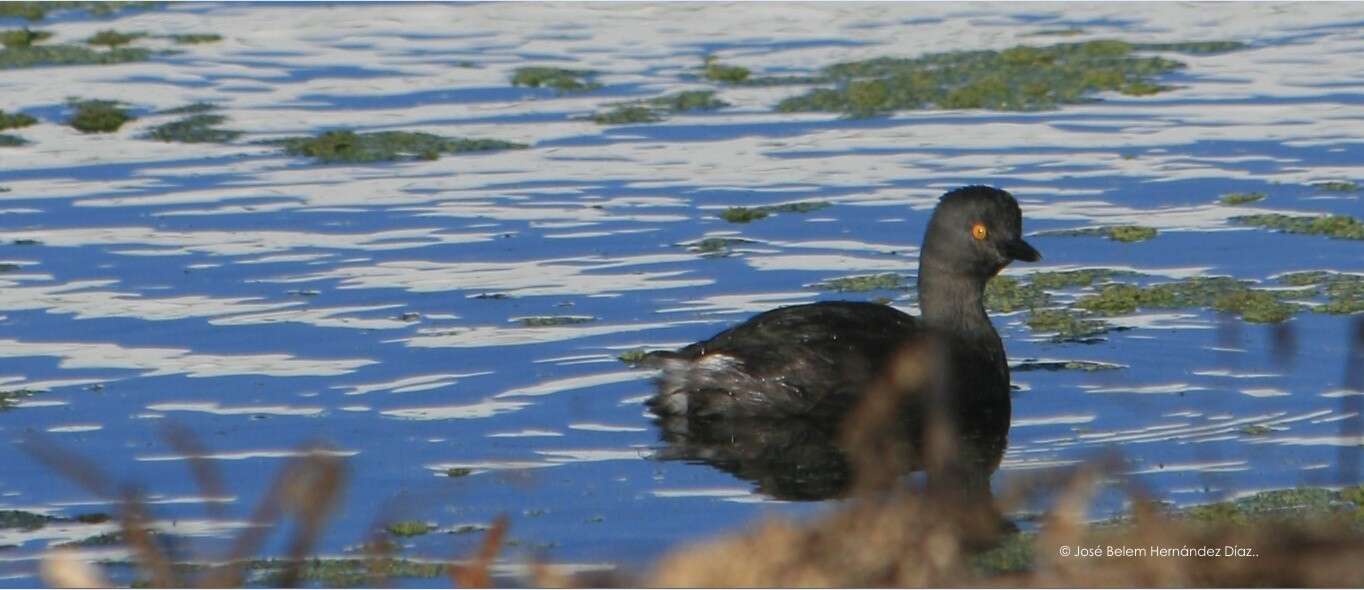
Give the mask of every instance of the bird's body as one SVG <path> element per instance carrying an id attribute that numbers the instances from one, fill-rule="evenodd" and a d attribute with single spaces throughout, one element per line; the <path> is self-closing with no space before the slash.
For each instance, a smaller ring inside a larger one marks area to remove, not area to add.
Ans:
<path id="1" fill-rule="evenodd" d="M 1003 344 L 983 308 L 984 284 L 1012 260 L 1036 260 L 1040 255 L 1021 239 L 1021 216 L 1017 203 L 1006 191 L 973 185 L 947 193 L 935 210 L 921 249 L 918 289 L 922 316 L 913 317 L 890 306 L 863 302 L 832 301 L 784 307 L 764 312 L 711 338 L 674 351 L 651 352 L 643 363 L 661 369 L 657 393 L 647 404 L 667 423 L 678 423 L 678 419 L 711 420 L 791 419 L 838 424 L 897 362 L 932 359 L 933 372 L 922 380 L 919 388 L 943 394 L 910 396 L 918 401 L 899 406 L 904 424 L 917 433 L 930 414 L 954 420 L 962 431 L 984 435 L 1001 454 L 1010 419 L 1009 374 Z"/>
<path id="2" fill-rule="evenodd" d="M 841 413 L 854 403 L 871 379 L 882 372 L 888 359 L 902 344 L 921 330 L 920 321 L 890 306 L 863 302 L 831 301 L 772 309 L 704 341 L 693 344 L 674 352 L 654 353 L 655 365 L 663 369 L 659 394 L 650 401 L 651 407 L 663 414 L 689 414 L 695 416 L 775 417 Z"/>

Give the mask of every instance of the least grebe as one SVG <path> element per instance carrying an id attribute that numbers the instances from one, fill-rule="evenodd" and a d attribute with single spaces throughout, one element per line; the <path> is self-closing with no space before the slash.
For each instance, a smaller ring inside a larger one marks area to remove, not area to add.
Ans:
<path id="1" fill-rule="evenodd" d="M 646 356 L 642 364 L 662 369 L 657 393 L 647 404 L 662 419 L 677 417 L 695 420 L 800 419 L 839 423 L 860 400 L 874 381 L 909 344 L 930 340 L 942 360 L 937 389 L 944 393 L 946 415 L 968 431 L 998 436 L 1002 444 L 1010 421 L 1009 373 L 1002 341 L 988 318 L 982 301 L 986 283 L 1013 260 L 1036 261 L 1041 255 L 1021 238 L 1021 211 L 1015 199 L 1005 190 L 984 186 L 966 186 L 946 193 L 934 210 L 923 239 L 917 281 L 921 317 L 916 318 L 887 305 L 866 302 L 830 301 L 784 307 L 764 312 L 709 339 L 672 351 L 655 351 Z"/>

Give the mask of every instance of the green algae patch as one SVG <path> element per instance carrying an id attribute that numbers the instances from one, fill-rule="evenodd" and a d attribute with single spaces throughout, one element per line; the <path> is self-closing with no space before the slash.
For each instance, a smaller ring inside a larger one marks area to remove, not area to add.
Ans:
<path id="1" fill-rule="evenodd" d="M 170 115 L 197 114 L 211 112 L 221 108 L 215 104 L 201 101 L 157 112 L 158 115 Z"/>
<path id="2" fill-rule="evenodd" d="M 844 292 L 866 292 L 880 290 L 897 290 L 905 287 L 904 277 L 894 273 L 883 273 L 879 274 L 862 275 L 842 277 L 830 279 L 809 285 L 809 287 L 821 290 Z"/>
<path id="3" fill-rule="evenodd" d="M 124 533 L 116 531 L 95 535 L 72 541 L 57 544 L 58 547 L 103 547 L 108 546 L 121 545 L 125 543 Z"/>
<path id="4" fill-rule="evenodd" d="M 720 217 L 726 221 L 733 223 L 746 223 L 765 218 L 774 213 L 805 213 L 824 208 L 830 205 L 827 201 L 807 201 L 780 205 L 753 207 L 730 207 L 720 213 Z"/>
<path id="5" fill-rule="evenodd" d="M 771 214 L 762 207 L 751 208 L 745 207 L 730 207 L 721 212 L 720 217 L 726 221 L 733 223 L 746 223 L 766 218 Z"/>
<path id="6" fill-rule="evenodd" d="M 726 256 L 730 254 L 734 245 L 739 244 L 751 243 L 753 241 L 740 238 L 725 238 L 713 237 L 711 238 L 705 238 L 694 242 L 679 244 L 687 247 L 688 251 L 695 252 L 707 257 L 717 257 Z"/>
<path id="7" fill-rule="evenodd" d="M 1140 51 L 1168 51 L 1190 55 L 1212 55 L 1232 52 L 1247 48 L 1247 44 L 1237 41 L 1194 41 L 1192 42 L 1153 43 L 1142 43 L 1132 44 L 1133 49 Z"/>
<path id="8" fill-rule="evenodd" d="M 1029 360 L 1010 367 L 1012 372 L 1049 371 L 1074 370 L 1086 372 L 1117 370 L 1125 368 L 1123 365 L 1093 361 L 1076 360 L 1054 361 L 1043 361 Z"/>
<path id="9" fill-rule="evenodd" d="M 621 353 L 615 358 L 627 364 L 636 365 L 640 363 L 649 353 L 649 351 L 644 349 L 632 349 Z"/>
<path id="10" fill-rule="evenodd" d="M 1267 194 L 1260 192 L 1234 192 L 1221 195 L 1219 202 L 1225 205 L 1237 205 L 1251 203 L 1260 201 L 1266 198 Z"/>
<path id="11" fill-rule="evenodd" d="M 431 531 L 433 527 L 422 521 L 411 520 L 407 521 L 401 521 L 388 524 L 385 530 L 394 536 L 405 537 L 424 535 Z"/>
<path id="12" fill-rule="evenodd" d="M 1231 218 L 1231 222 L 1264 228 L 1287 233 L 1315 235 L 1322 235 L 1337 239 L 1364 240 L 1364 224 L 1358 219 L 1348 215 L 1338 214 L 1319 216 L 1296 216 L 1281 214 L 1260 214 L 1258 215 L 1240 216 Z"/>
<path id="13" fill-rule="evenodd" d="M 530 317 L 514 318 L 515 321 L 526 327 L 542 327 L 572 325 L 587 323 L 597 320 L 591 316 L 532 316 Z"/>
<path id="14" fill-rule="evenodd" d="M 1082 341 L 1105 333 L 1111 328 L 1106 322 L 1081 315 L 1067 309 L 1038 309 L 1032 311 L 1025 322 L 1033 332 L 1052 334 L 1055 341 Z"/>
<path id="15" fill-rule="evenodd" d="M 663 120 L 664 116 L 654 109 L 635 104 L 628 105 L 618 105 L 607 111 L 594 113 L 591 118 L 594 122 L 604 125 L 612 125 L 657 122 Z"/>
<path id="16" fill-rule="evenodd" d="M 1089 286 L 1117 275 L 1134 274 L 1125 272 L 1097 268 L 1065 271 L 1036 272 L 1020 278 L 998 275 L 988 282 L 984 294 L 984 304 L 990 310 L 1003 313 L 1047 307 L 1052 303 L 1052 297 L 1047 291 Z"/>
<path id="17" fill-rule="evenodd" d="M 743 82 L 749 78 L 751 73 L 748 68 L 723 64 L 718 62 L 717 58 L 713 56 L 707 56 L 702 67 L 702 76 L 706 79 L 719 82 L 728 83 L 739 83 Z"/>
<path id="18" fill-rule="evenodd" d="M 17 147 L 25 145 L 28 143 L 24 138 L 10 134 L 0 134 L 0 147 Z"/>
<path id="19" fill-rule="evenodd" d="M 357 558 L 313 558 L 300 561 L 297 575 L 300 580 L 319 584 L 323 587 L 349 587 L 371 585 L 373 579 L 425 579 L 446 578 L 449 564 L 445 562 L 426 562 L 400 558 L 382 557 L 377 559 Z M 293 561 L 282 559 L 258 559 L 244 562 L 243 569 L 252 573 L 268 586 L 278 585 L 271 583 L 295 565 Z"/>
<path id="20" fill-rule="evenodd" d="M 11 529 L 34 530 L 40 529 L 50 523 L 64 520 L 60 518 L 26 511 L 14 510 L 0 510 L 0 529 Z"/>
<path id="21" fill-rule="evenodd" d="M 37 119 L 26 114 L 20 113 L 9 114 L 0 109 L 0 130 L 14 129 L 21 128 L 33 125 L 37 123 Z"/>
<path id="22" fill-rule="evenodd" d="M 1012 277 L 996 276 L 987 283 L 984 293 L 984 304 L 989 310 L 1005 313 L 1045 306 L 1050 302 L 1050 296 L 1037 285 L 1026 283 Z"/>
<path id="23" fill-rule="evenodd" d="M 693 90 L 680 92 L 643 100 L 617 104 L 610 110 L 594 113 L 590 119 L 599 124 L 621 124 L 657 122 L 665 119 L 667 115 L 688 112 L 716 110 L 730 104 L 715 97 L 715 92 L 706 90 Z"/>
<path id="24" fill-rule="evenodd" d="M 96 1 L 6 1 L 0 3 L 0 18 L 22 18 L 32 21 L 38 21 L 44 19 L 50 13 L 56 11 L 83 10 L 91 16 L 99 17 L 108 16 L 129 9 L 145 9 L 155 6 L 155 2 L 134 1 L 130 2 L 108 1 L 110 2 Z"/>
<path id="25" fill-rule="evenodd" d="M 420 159 L 433 160 L 444 154 L 493 151 L 528 148 L 525 144 L 489 139 L 449 138 L 423 132 L 392 131 L 368 133 L 358 133 L 348 130 L 331 130 L 312 137 L 294 137 L 275 140 L 267 143 L 283 146 L 288 155 L 310 157 L 321 163 L 361 163 Z"/>
<path id="26" fill-rule="evenodd" d="M 206 33 L 208 34 L 175 34 L 167 36 L 176 44 L 186 45 L 212 43 L 221 41 L 224 38 L 218 34 Z"/>
<path id="27" fill-rule="evenodd" d="M 1172 516 L 1197 522 L 1241 525 L 1265 521 L 1313 519 L 1352 515 L 1360 506 L 1357 499 L 1352 499 L 1352 488 L 1340 491 L 1310 487 L 1301 487 L 1292 489 L 1267 491 L 1234 500 L 1198 505 L 1175 511 Z"/>
<path id="28" fill-rule="evenodd" d="M 1085 29 L 1077 28 L 1067 28 L 1063 29 L 1046 29 L 1028 33 L 1022 36 L 1028 37 L 1049 36 L 1055 36 L 1066 37 L 1077 36 L 1086 33 Z"/>
<path id="29" fill-rule="evenodd" d="M 562 92 L 581 92 L 601 88 L 600 84 L 590 79 L 596 74 L 589 70 L 578 70 L 553 67 L 530 66 L 518 68 L 514 71 L 511 83 L 515 86 L 539 87 L 552 88 Z"/>
<path id="30" fill-rule="evenodd" d="M 1280 283 L 1290 286 L 1305 286 L 1318 285 L 1326 281 L 1336 273 L 1326 271 L 1301 271 L 1281 275 L 1277 278 Z"/>
<path id="31" fill-rule="evenodd" d="M 1161 44 L 1136 44 L 1115 40 L 1099 40 L 1039 47 L 1019 46 L 1000 51 L 986 50 L 936 53 L 914 58 L 886 57 L 834 64 L 823 69 L 824 76 L 835 83 L 834 88 L 820 88 L 779 102 L 778 112 L 839 112 L 854 116 L 869 116 L 897 110 L 941 109 L 981 109 L 1005 111 L 1037 111 L 1096 100 L 1093 95 L 1106 90 L 1137 96 L 1153 94 L 1169 89 L 1156 83 L 1156 77 L 1185 67 L 1183 63 L 1161 57 L 1135 55 L 1141 51 L 1169 51 L 1193 54 L 1217 53 L 1243 48 L 1243 44 L 1232 42 L 1204 42 Z"/>
<path id="32" fill-rule="evenodd" d="M 15 389 L 17 390 L 0 391 L 0 411 L 11 409 L 20 401 L 42 392 L 37 390 L 23 389 Z"/>
<path id="33" fill-rule="evenodd" d="M 136 119 L 117 102 L 102 100 L 83 100 L 70 103 L 74 112 L 68 123 L 74 128 L 85 133 L 103 133 L 116 132 L 124 123 Z"/>
<path id="34" fill-rule="evenodd" d="M 1158 230 L 1149 227 L 1133 225 L 1123 225 L 1121 226 L 1112 226 L 1043 232 L 1038 235 L 1067 236 L 1095 236 L 1107 238 L 1111 240 L 1129 243 L 1148 240 L 1153 238 L 1158 234 Z"/>
<path id="35" fill-rule="evenodd" d="M 146 32 L 121 32 L 114 30 L 102 30 L 85 40 L 85 43 L 91 45 L 106 46 L 111 48 L 115 48 L 132 43 L 134 41 L 147 36 Z"/>
<path id="36" fill-rule="evenodd" d="M 1307 271 L 1286 274 L 1277 278 L 1281 284 L 1297 287 L 1313 287 L 1326 296 L 1326 302 L 1312 307 L 1313 311 L 1332 314 L 1349 314 L 1364 311 L 1364 275 L 1327 272 L 1323 271 Z"/>
<path id="37" fill-rule="evenodd" d="M 1250 287 L 1250 283 L 1227 277 L 1197 277 L 1175 282 L 1144 286 L 1128 284 L 1111 284 L 1103 286 L 1098 292 L 1080 298 L 1074 305 L 1078 308 L 1107 315 L 1129 314 L 1140 308 L 1209 308 L 1238 315 L 1246 321 L 1257 323 L 1278 323 L 1291 317 L 1300 307 L 1283 300 L 1288 296 L 1301 294 L 1300 292 L 1263 290 Z"/>
<path id="38" fill-rule="evenodd" d="M 1319 192 L 1334 192 L 1338 193 L 1345 192 L 1355 192 L 1361 190 L 1361 185 L 1352 181 L 1328 181 L 1324 182 L 1313 183 L 1311 186 Z"/>
<path id="39" fill-rule="evenodd" d="M 1297 310 L 1297 306 L 1282 301 L 1279 294 L 1264 290 L 1246 289 L 1223 294 L 1213 301 L 1211 307 L 1219 311 L 1237 313 L 1245 321 L 1253 323 L 1279 323 L 1291 317 Z"/>
<path id="40" fill-rule="evenodd" d="M 1097 268 L 1093 269 L 1081 269 L 1066 271 L 1053 271 L 1037 272 L 1027 275 L 1027 279 L 1031 284 L 1044 289 L 1059 289 L 1089 286 L 1097 282 L 1106 280 L 1114 276 L 1137 274 L 1126 271 L 1118 271 L 1107 269 Z"/>
<path id="41" fill-rule="evenodd" d="M 0 44 L 7 48 L 26 48 L 31 46 L 35 43 L 51 37 L 53 33 L 46 31 L 37 31 L 29 29 L 26 27 L 21 29 L 0 31 Z"/>
<path id="42" fill-rule="evenodd" d="M 242 132 L 234 130 L 218 128 L 218 126 L 226 121 L 226 117 L 214 114 L 197 114 L 184 118 L 152 127 L 143 137 L 165 142 L 194 143 L 223 143 L 231 141 L 241 136 Z"/>
<path id="43" fill-rule="evenodd" d="M 72 65 L 104 65 L 143 61 L 149 59 L 153 52 L 143 48 L 122 47 L 101 51 L 75 45 L 36 45 L 25 47 L 7 47 L 0 50 L 0 69 L 14 69 L 34 67 Z"/>

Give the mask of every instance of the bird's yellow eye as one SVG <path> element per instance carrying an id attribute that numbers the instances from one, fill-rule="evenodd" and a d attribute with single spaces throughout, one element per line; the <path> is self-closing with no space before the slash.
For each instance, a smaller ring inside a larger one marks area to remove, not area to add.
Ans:
<path id="1" fill-rule="evenodd" d="M 983 240 L 987 237 L 988 233 L 987 227 L 984 223 L 978 222 L 971 227 L 971 234 L 975 240 Z"/>

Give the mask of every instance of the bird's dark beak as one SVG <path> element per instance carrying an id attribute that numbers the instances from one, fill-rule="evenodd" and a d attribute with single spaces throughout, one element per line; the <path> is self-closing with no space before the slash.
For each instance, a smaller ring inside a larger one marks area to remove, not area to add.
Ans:
<path id="1" fill-rule="evenodd" d="M 1016 238 L 1004 244 L 1004 252 L 1009 258 L 1026 262 L 1035 262 L 1041 259 L 1041 254 L 1029 244 L 1020 238 Z"/>

